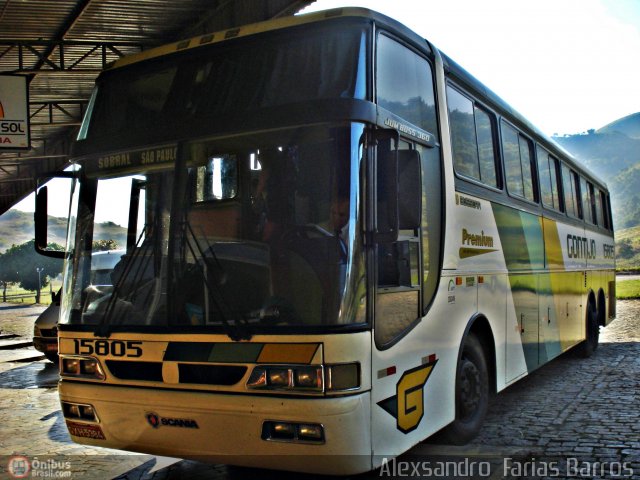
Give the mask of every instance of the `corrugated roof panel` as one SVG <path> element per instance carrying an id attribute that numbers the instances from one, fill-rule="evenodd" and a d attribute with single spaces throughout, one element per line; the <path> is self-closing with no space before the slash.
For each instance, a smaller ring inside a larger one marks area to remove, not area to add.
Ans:
<path id="1" fill-rule="evenodd" d="M 139 51 L 139 45 L 154 46 L 203 33 L 255 22 L 291 13 L 311 3 L 310 0 L 46 0 L 0 0 L 0 41 L 6 41 L 0 48 L 0 73 L 7 72 L 13 73 L 20 68 L 18 55 L 22 55 L 22 68 L 26 70 L 41 68 L 40 73 L 31 76 L 29 88 L 32 129 L 32 151 L 20 153 L 0 153 L 0 165 L 10 166 L 0 170 L 0 215 L 33 188 L 32 179 L 40 173 L 62 167 L 66 162 L 66 154 L 78 128 L 74 118 L 79 118 L 83 106 L 76 101 L 86 102 L 94 85 L 95 78 L 104 61 L 114 61 L 118 56 L 112 51 L 103 59 L 100 48 L 91 52 L 91 46 L 69 45 L 64 46 L 64 69 L 71 67 L 74 71 L 54 71 L 61 67 L 59 49 L 51 45 L 50 41 L 113 42 L 137 43 L 137 46 L 120 45 L 116 48 L 125 55 Z M 21 41 L 49 40 L 47 45 L 32 46 L 36 52 L 48 54 L 44 60 L 27 48 L 21 50 L 9 44 L 8 40 Z M 72 103 L 50 106 L 36 102 L 67 101 Z M 11 181 L 20 177 L 29 181 Z"/>

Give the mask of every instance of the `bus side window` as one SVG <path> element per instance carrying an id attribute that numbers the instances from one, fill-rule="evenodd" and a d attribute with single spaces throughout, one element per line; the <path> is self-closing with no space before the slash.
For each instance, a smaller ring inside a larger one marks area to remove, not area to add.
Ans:
<path id="1" fill-rule="evenodd" d="M 502 122 L 502 143 L 505 167 L 507 188 L 509 193 L 535 202 L 537 199 L 533 181 L 532 148 L 531 141 L 518 132 L 518 131 L 506 123 Z"/>
<path id="2" fill-rule="evenodd" d="M 579 204 L 577 200 L 577 193 L 576 184 L 574 178 L 575 175 L 573 171 L 568 168 L 565 164 L 562 164 L 562 179 L 564 198 L 565 210 L 568 215 L 579 219 Z"/>
<path id="3" fill-rule="evenodd" d="M 582 203 L 585 222 L 586 221 L 589 223 L 594 224 L 595 222 L 593 199 L 593 186 L 589 181 L 588 183 L 584 177 L 580 177 L 580 183 L 582 199 Z"/>
<path id="4" fill-rule="evenodd" d="M 455 169 L 458 174 L 466 176 L 495 188 L 499 188 L 496 170 L 493 121 L 489 113 L 479 107 L 471 100 L 451 86 L 447 86 L 447 96 L 454 162 Z"/>
<path id="5" fill-rule="evenodd" d="M 553 209 L 557 211 L 562 211 L 562 207 L 560 199 L 559 186 L 560 181 L 559 179 L 558 160 L 538 145 L 537 150 L 538 169 L 540 184 L 540 194 L 543 205 L 547 208 Z"/>

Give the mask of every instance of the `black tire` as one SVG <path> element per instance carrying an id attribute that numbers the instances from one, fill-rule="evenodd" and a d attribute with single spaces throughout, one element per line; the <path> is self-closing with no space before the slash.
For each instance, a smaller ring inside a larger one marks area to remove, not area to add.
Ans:
<path id="1" fill-rule="evenodd" d="M 486 357 L 480 341 L 475 335 L 469 334 L 465 340 L 457 368 L 455 389 L 456 415 L 455 419 L 443 432 L 445 439 L 452 444 L 464 445 L 478 435 L 483 423 L 489 406 L 489 378 Z"/>
<path id="2" fill-rule="evenodd" d="M 600 327 L 598 321 L 598 317 L 596 309 L 593 303 L 591 301 L 588 305 L 586 316 L 586 340 L 582 342 L 579 346 L 578 352 L 581 357 L 586 358 L 590 357 L 597 349 L 599 341 L 599 333 Z"/>

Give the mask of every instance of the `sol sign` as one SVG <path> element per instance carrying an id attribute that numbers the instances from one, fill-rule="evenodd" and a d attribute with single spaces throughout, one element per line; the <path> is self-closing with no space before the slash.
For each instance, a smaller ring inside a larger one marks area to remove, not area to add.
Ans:
<path id="1" fill-rule="evenodd" d="M 29 120 L 28 94 L 27 76 L 0 74 L 0 150 L 24 150 L 30 148 Z"/>

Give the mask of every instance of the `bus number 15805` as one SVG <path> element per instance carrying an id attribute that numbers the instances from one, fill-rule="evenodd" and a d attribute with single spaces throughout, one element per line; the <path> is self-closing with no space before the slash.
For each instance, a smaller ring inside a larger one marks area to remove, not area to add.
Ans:
<path id="1" fill-rule="evenodd" d="M 104 340 L 82 339 L 74 339 L 75 354 L 82 355 L 95 355 L 104 356 L 109 355 L 116 357 L 138 357 L 142 356 L 142 341 L 122 341 L 116 340 L 112 341 Z"/>

